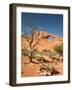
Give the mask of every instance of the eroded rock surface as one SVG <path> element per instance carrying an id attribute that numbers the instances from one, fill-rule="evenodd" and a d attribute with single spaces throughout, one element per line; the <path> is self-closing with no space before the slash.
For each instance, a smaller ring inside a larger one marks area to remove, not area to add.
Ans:
<path id="1" fill-rule="evenodd" d="M 54 47 L 57 45 L 61 45 L 59 44 L 63 43 L 63 39 L 60 37 L 46 32 L 40 31 L 41 32 L 36 31 L 34 35 L 34 38 L 35 36 L 33 43 L 32 44 L 33 46 L 36 42 L 38 38 L 39 40 L 38 44 L 33 48 L 37 50 L 40 52 L 41 52 L 46 49 L 52 51 L 53 52 L 54 51 Z M 39 64 L 31 63 L 29 61 L 29 57 L 27 56 L 23 56 L 22 54 L 22 62 L 21 60 L 22 66 L 21 64 L 22 68 L 21 66 L 22 74 L 21 73 L 22 77 L 25 76 L 38 76 L 45 75 L 45 77 L 48 73 L 49 75 L 52 74 L 46 71 L 47 70 L 42 70 L 41 74 L 39 70 L 40 68 L 40 64 L 38 60 L 37 60 L 33 58 L 33 61 L 37 63 L 39 63 Z M 62 62 L 58 63 L 59 64 L 54 64 L 55 70 L 60 72 L 56 74 L 58 75 L 62 75 L 63 74 L 63 61 L 63 57 L 58 57 L 58 56 L 57 54 L 54 58 L 55 61 L 57 57 L 59 59 L 62 61 Z M 29 51 L 30 49 L 29 42 L 25 39 L 27 38 L 22 37 L 21 40 L 21 47 L 22 49 L 26 49 L 26 47 Z M 48 64 L 45 64 L 47 67 L 49 63 L 51 63 L 51 61 L 54 59 L 49 57 L 49 56 L 44 55 L 42 56 L 46 59 L 45 60 L 49 62 Z M 54 38 L 52 40 L 49 38 Z M 38 35 L 39 33 L 39 36 L 37 36 Z M 36 39 L 36 35 L 37 37 Z"/>

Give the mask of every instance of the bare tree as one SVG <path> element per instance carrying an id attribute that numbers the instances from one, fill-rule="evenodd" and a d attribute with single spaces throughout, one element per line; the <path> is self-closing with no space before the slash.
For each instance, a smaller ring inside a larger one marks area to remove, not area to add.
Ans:
<path id="1" fill-rule="evenodd" d="M 32 57 L 32 55 L 33 51 L 37 49 L 37 47 L 35 47 L 39 44 L 40 38 L 39 39 L 40 31 L 37 31 L 35 27 L 34 29 L 33 27 L 29 25 L 28 27 L 32 30 L 30 30 L 30 36 L 26 31 L 23 36 L 26 40 L 28 42 L 30 50 L 30 52 L 28 56 L 30 60 L 31 63 L 34 63 L 36 62 L 33 62 Z"/>

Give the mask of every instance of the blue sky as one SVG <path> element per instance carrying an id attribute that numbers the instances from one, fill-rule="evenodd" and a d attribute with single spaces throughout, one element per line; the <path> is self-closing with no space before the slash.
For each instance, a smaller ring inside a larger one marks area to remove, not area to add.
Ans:
<path id="1" fill-rule="evenodd" d="M 63 37 L 63 15 L 58 14 L 60 15 L 56 14 L 46 14 L 40 13 L 42 14 L 38 13 L 26 13 L 22 12 L 21 15 L 21 26 L 22 24 L 21 29 L 23 34 L 26 30 L 27 33 L 31 32 L 29 30 L 31 29 L 26 26 L 27 25 L 32 25 L 32 27 L 37 27 L 41 29 L 43 31 L 45 31 L 49 33 L 54 34 L 58 36 Z"/>

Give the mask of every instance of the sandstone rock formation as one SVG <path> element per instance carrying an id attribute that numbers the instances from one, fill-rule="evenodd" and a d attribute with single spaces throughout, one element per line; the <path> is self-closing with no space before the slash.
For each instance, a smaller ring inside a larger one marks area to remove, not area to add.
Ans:
<path id="1" fill-rule="evenodd" d="M 35 36 L 39 33 L 39 36 L 38 37 L 40 40 L 37 46 L 36 45 L 37 49 L 37 50 L 41 51 L 45 49 L 48 49 L 53 50 L 54 46 L 59 45 L 63 42 L 63 39 L 61 37 L 51 34 L 50 34 L 46 32 L 40 31 L 41 32 L 36 31 Z M 21 44 L 22 48 L 29 48 L 29 45 L 28 40 L 27 42 L 25 38 L 22 38 L 21 40 Z M 54 41 L 49 40 L 50 37 L 55 39 L 54 40 Z M 36 40 L 35 38 L 33 44 L 34 44 Z"/>
<path id="2" fill-rule="evenodd" d="M 41 52 L 46 49 L 49 50 L 54 51 L 54 47 L 57 45 L 61 45 L 59 44 L 63 43 L 63 39 L 60 37 L 46 32 L 40 31 L 36 31 L 34 35 L 34 39 L 32 45 L 34 45 L 36 41 L 36 39 L 40 39 L 39 40 L 38 44 L 33 48 L 37 50 L 40 52 Z M 21 73 L 22 77 L 25 76 L 39 76 L 47 74 L 49 72 L 44 71 L 41 73 L 39 72 L 40 64 L 37 64 L 29 63 L 29 58 L 27 56 L 23 56 L 22 54 L 22 62 L 21 60 L 22 66 L 21 64 L 22 68 L 22 75 Z M 27 41 L 25 37 L 22 36 L 21 39 L 21 49 L 26 49 L 30 50 L 29 42 Z M 62 75 L 63 73 L 63 63 L 62 63 L 55 65 L 55 69 L 60 72 L 59 75 Z M 44 55 L 42 56 L 49 62 L 53 61 L 51 60 L 53 59 L 48 56 Z M 53 38 L 55 40 L 50 40 L 49 38 Z M 39 62 L 35 59 L 32 59 L 36 62 Z M 60 57 L 61 60 L 63 60 L 63 57 Z M 56 54 L 56 59 L 58 57 Z M 29 64 L 24 64 L 24 63 L 28 63 Z M 47 63 L 46 66 L 48 65 Z"/>

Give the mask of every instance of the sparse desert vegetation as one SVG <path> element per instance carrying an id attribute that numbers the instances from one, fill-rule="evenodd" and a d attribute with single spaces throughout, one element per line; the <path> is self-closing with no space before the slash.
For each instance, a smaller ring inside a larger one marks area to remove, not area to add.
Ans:
<path id="1" fill-rule="evenodd" d="M 22 74 L 21 72 L 22 77 L 25 76 L 46 76 L 59 75 L 63 74 L 63 67 L 62 69 L 63 63 L 63 43 L 61 39 L 60 40 L 60 37 L 58 41 L 54 40 L 56 41 L 52 41 L 48 40 L 47 35 L 51 36 L 48 34 L 40 31 L 38 32 L 32 31 L 31 34 L 31 36 L 26 35 L 22 35 L 22 45 L 21 43 L 22 47 L 22 51 L 21 49 L 22 55 Z M 56 36 L 55 36 L 56 38 L 58 37 Z"/>

